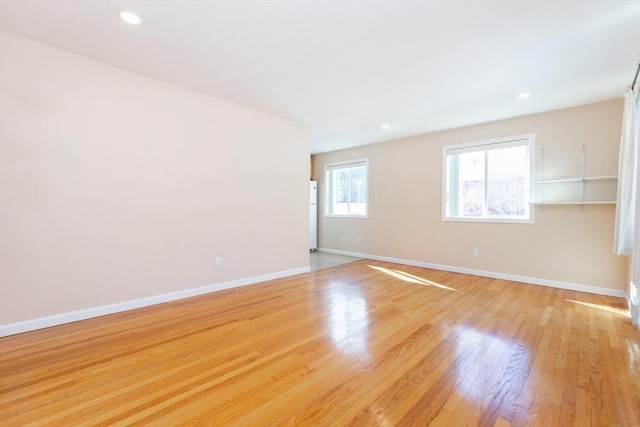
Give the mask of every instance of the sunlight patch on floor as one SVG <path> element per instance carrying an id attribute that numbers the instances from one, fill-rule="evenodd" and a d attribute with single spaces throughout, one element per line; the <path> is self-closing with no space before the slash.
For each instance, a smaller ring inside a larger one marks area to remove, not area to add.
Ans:
<path id="1" fill-rule="evenodd" d="M 588 307 L 597 309 L 626 317 L 629 317 L 630 315 L 628 310 L 615 308 L 604 305 L 589 303 L 566 299 L 566 301 Z"/>
<path id="2" fill-rule="evenodd" d="M 404 281 L 410 283 L 432 286 L 447 290 L 456 291 L 456 289 L 425 279 L 415 275 L 398 270 L 392 270 L 384 267 L 369 265 L 369 267 L 386 274 Z"/>

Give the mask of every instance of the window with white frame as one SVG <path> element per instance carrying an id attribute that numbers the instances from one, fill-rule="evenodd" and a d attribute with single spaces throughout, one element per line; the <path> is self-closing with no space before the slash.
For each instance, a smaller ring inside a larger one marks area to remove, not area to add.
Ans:
<path id="1" fill-rule="evenodd" d="M 325 216 L 367 217 L 368 173 L 368 159 L 361 159 L 346 162 L 327 164 L 325 166 Z"/>
<path id="2" fill-rule="evenodd" d="M 531 187 L 531 173 L 533 166 L 534 134 L 523 135 L 480 142 L 443 147 L 443 220 L 511 222 L 533 222 L 533 211 L 528 204 Z"/>

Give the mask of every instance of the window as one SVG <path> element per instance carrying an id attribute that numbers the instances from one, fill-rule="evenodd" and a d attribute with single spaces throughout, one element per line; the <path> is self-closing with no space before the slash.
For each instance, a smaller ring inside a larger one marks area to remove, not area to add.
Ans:
<path id="1" fill-rule="evenodd" d="M 336 216 L 367 217 L 367 188 L 368 160 L 364 159 L 340 163 L 329 164 L 325 165 L 325 216 Z"/>
<path id="2" fill-rule="evenodd" d="M 485 221 L 506 222 L 532 222 L 532 211 L 528 205 L 531 184 L 532 154 L 534 150 L 534 134 L 525 135 L 460 145 L 443 147 L 443 220 Z"/>

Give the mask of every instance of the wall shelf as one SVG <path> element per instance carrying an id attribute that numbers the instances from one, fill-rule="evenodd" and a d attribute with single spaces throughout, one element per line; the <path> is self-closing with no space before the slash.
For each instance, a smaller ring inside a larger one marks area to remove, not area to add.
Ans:
<path id="1" fill-rule="evenodd" d="M 558 179 L 536 180 L 531 181 L 535 184 L 559 183 L 570 182 L 596 181 L 599 180 L 617 180 L 619 176 L 613 175 L 606 176 L 598 176 L 588 177 L 568 178 Z"/>
<path id="2" fill-rule="evenodd" d="M 544 147 L 541 151 L 540 160 L 541 167 L 539 179 L 532 180 L 533 188 L 533 200 L 528 204 L 537 206 L 554 205 L 609 205 L 616 204 L 617 186 L 618 175 L 585 176 L 585 147 L 583 143 L 581 157 L 581 176 L 577 177 L 546 179 L 544 165 Z"/>
<path id="3" fill-rule="evenodd" d="M 535 205 L 540 206 L 549 205 L 547 206 L 554 205 L 586 205 L 609 204 L 616 204 L 616 201 L 580 201 L 572 202 L 561 201 L 557 202 L 529 202 L 530 205 Z"/>

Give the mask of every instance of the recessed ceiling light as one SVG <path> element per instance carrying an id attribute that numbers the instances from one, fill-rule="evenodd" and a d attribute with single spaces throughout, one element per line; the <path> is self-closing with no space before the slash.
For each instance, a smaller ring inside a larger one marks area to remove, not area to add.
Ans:
<path id="1" fill-rule="evenodd" d="M 387 129 L 391 128 L 391 125 L 389 124 L 384 124 L 380 127 L 383 129 Z"/>
<path id="2" fill-rule="evenodd" d="M 532 94 L 528 92 L 524 92 L 517 95 L 517 98 L 522 99 L 529 98 L 531 95 Z"/>
<path id="3" fill-rule="evenodd" d="M 141 23 L 141 19 L 135 14 L 131 12 L 127 11 L 122 11 L 120 14 L 121 19 L 130 24 L 134 25 L 138 25 Z"/>

